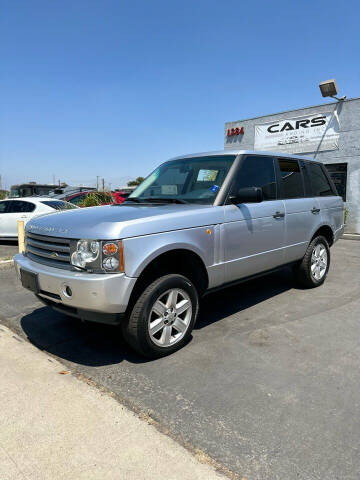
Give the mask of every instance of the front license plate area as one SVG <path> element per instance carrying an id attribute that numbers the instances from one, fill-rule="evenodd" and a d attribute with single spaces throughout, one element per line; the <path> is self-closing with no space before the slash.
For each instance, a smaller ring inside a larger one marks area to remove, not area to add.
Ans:
<path id="1" fill-rule="evenodd" d="M 20 276 L 23 287 L 37 294 L 39 293 L 38 276 L 38 275 L 32 272 L 26 270 L 20 269 Z"/>

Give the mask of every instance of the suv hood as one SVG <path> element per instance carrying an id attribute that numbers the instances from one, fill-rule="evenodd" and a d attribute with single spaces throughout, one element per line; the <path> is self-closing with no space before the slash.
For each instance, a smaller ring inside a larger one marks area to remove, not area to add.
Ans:
<path id="1" fill-rule="evenodd" d="M 105 240 L 112 239 L 119 239 L 183 229 L 219 223 L 223 222 L 223 207 L 217 207 L 210 205 L 178 204 L 169 204 L 163 205 L 155 204 L 115 205 L 85 208 L 54 213 L 32 219 L 26 225 L 26 232 L 57 237 L 80 239 L 78 238 L 101 239 Z"/>

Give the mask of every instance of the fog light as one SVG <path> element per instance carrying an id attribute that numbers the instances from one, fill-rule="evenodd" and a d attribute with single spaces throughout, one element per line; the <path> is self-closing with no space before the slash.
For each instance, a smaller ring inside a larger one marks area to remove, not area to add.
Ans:
<path id="1" fill-rule="evenodd" d="M 62 292 L 63 296 L 64 296 L 68 298 L 72 297 L 72 291 L 71 287 L 65 284 L 62 284 Z"/>

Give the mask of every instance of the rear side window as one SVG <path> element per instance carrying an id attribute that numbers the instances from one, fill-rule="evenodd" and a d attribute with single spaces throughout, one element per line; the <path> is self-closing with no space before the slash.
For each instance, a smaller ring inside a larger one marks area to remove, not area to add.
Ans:
<path id="1" fill-rule="evenodd" d="M 322 169 L 321 165 L 313 163 L 309 163 L 308 166 L 312 187 L 314 197 L 315 196 L 330 196 L 334 195 L 330 184 L 325 174 Z"/>
<path id="2" fill-rule="evenodd" d="M 239 190 L 240 188 L 255 187 L 262 187 L 263 195 L 264 200 L 273 200 L 277 198 L 276 177 L 275 178 L 274 160 L 272 157 L 264 156 L 248 156 L 243 159 L 240 170 L 235 182 L 234 190 Z"/>
<path id="3" fill-rule="evenodd" d="M 77 205 L 83 202 L 85 199 L 87 195 L 87 193 L 83 193 L 85 194 L 78 195 L 68 200 L 68 202 L 70 202 L 75 205 Z"/>
<path id="4" fill-rule="evenodd" d="M 30 202 L 13 200 L 11 203 L 9 210 L 8 209 L 9 213 L 26 213 L 35 211 L 36 205 Z"/>
<path id="5" fill-rule="evenodd" d="M 72 209 L 76 208 L 75 206 L 63 201 L 42 201 L 41 203 L 50 207 L 56 210 L 61 210 Z"/>
<path id="6" fill-rule="evenodd" d="M 282 187 L 283 191 L 283 197 L 288 199 L 295 198 L 299 198 L 304 197 L 304 190 L 302 174 L 300 168 L 299 164 L 297 160 L 279 159 L 279 166 L 281 174 Z"/>

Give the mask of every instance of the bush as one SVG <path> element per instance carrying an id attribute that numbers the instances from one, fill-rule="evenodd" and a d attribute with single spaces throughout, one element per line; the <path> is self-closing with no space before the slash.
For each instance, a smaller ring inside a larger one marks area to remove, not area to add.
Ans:
<path id="1" fill-rule="evenodd" d="M 89 193 L 85 198 L 78 206 L 85 207 L 100 206 L 106 204 L 110 204 L 114 203 L 113 197 L 112 197 L 111 193 L 107 192 L 96 192 L 92 193 Z"/>
<path id="2" fill-rule="evenodd" d="M 344 213 L 344 224 L 346 224 L 348 215 L 348 209 L 345 208 Z"/>

